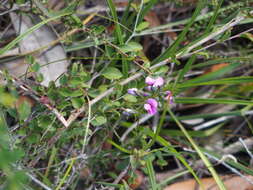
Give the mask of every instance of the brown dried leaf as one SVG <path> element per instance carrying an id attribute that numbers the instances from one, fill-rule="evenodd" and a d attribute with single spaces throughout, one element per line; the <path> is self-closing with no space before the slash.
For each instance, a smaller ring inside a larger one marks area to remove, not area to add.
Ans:
<path id="1" fill-rule="evenodd" d="M 25 102 L 27 102 L 32 108 L 34 106 L 36 102 L 32 99 L 30 97 L 21 95 L 20 97 L 19 95 L 19 97 L 15 103 L 15 107 L 17 108 L 22 104 Z"/>
<path id="2" fill-rule="evenodd" d="M 208 74 L 208 73 L 217 71 L 229 65 L 228 63 L 219 63 L 221 64 L 216 64 L 211 67 L 211 68 L 206 71 L 205 71 L 203 75 Z"/>
<path id="3" fill-rule="evenodd" d="M 139 188 L 141 184 L 142 184 L 144 180 L 144 176 L 142 172 L 138 170 L 134 170 L 136 171 L 134 172 L 136 176 L 133 180 L 133 181 L 130 185 L 129 183 L 130 188 L 134 190 L 135 189 Z M 125 176 L 124 179 L 128 180 L 129 178 L 129 176 Z"/>
<path id="4" fill-rule="evenodd" d="M 68 63 L 66 59 L 66 53 L 61 45 L 57 45 L 46 50 L 46 51 L 36 55 L 36 60 L 41 66 L 39 72 L 44 76 L 44 80 L 41 84 L 47 87 L 50 81 L 54 81 L 63 73 L 67 71 Z M 33 51 L 49 44 L 53 41 L 56 40 L 56 36 L 53 32 L 48 26 L 44 25 L 22 40 L 19 44 L 20 49 L 20 53 L 24 53 L 28 52 Z M 20 18 L 16 13 L 11 13 L 10 16 L 15 29 L 17 33 L 20 31 L 20 33 L 23 33 L 33 26 L 33 25 L 41 21 L 34 15 L 32 18 L 25 15 L 22 15 L 21 19 Z M 14 61 L 3 64 L 8 69 L 10 73 L 16 76 L 20 76 L 24 74 L 27 69 L 28 65 L 22 59 L 21 63 Z M 18 22 L 21 20 L 22 23 Z M 36 23 L 33 22 L 36 20 Z"/>
<path id="5" fill-rule="evenodd" d="M 150 11 L 144 16 L 144 20 L 148 22 L 150 27 L 153 28 L 151 27 L 156 27 L 160 25 L 160 21 L 157 15 L 154 11 Z"/>
<path id="6" fill-rule="evenodd" d="M 253 190 L 253 185 L 244 179 L 238 176 L 229 175 L 221 177 L 227 189 L 228 190 Z M 188 180 L 180 182 L 168 186 L 163 190 L 200 190 L 200 187 L 199 187 L 194 179 L 189 179 L 191 180 Z M 202 178 L 201 181 L 206 189 L 215 190 L 219 190 L 218 186 L 216 184 L 215 180 L 212 178 Z M 253 181 L 253 176 L 247 176 L 248 179 L 252 181 Z"/>

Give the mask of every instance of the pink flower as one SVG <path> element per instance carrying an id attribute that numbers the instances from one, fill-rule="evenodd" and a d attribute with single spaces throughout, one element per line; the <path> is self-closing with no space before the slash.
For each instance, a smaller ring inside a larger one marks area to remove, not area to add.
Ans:
<path id="1" fill-rule="evenodd" d="M 164 83 L 164 79 L 161 77 L 159 77 L 155 79 L 151 77 L 147 76 L 149 77 L 146 77 L 145 82 L 148 86 L 157 87 L 161 87 Z"/>
<path id="2" fill-rule="evenodd" d="M 154 82 L 155 84 L 155 79 L 152 78 L 148 76 L 147 78 L 146 76 L 145 82 L 147 85 L 152 86 L 153 86 Z"/>
<path id="3" fill-rule="evenodd" d="M 137 94 L 138 89 L 136 88 L 131 88 L 127 90 L 128 94 L 134 95 L 138 95 Z"/>
<path id="4" fill-rule="evenodd" d="M 146 104 L 144 104 L 144 108 L 149 114 L 154 115 L 157 111 L 158 103 L 155 99 L 151 98 L 150 98 L 146 100 Z"/>
<path id="5" fill-rule="evenodd" d="M 165 99 L 170 103 L 168 104 L 173 104 L 174 102 L 173 97 L 171 91 L 167 91 L 165 93 L 166 95 Z"/>

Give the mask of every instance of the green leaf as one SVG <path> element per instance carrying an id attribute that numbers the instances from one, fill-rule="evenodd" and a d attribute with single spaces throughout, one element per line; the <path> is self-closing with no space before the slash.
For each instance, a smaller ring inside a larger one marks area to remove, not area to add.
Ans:
<path id="1" fill-rule="evenodd" d="M 158 68 L 154 70 L 154 74 L 156 75 L 160 75 L 164 74 L 168 72 L 169 68 L 168 66 L 161 66 L 163 67 L 158 67 Z"/>
<path id="2" fill-rule="evenodd" d="M 53 122 L 51 118 L 47 115 L 43 115 L 39 117 L 38 122 L 38 126 L 42 128 L 48 128 L 48 125 L 49 127 L 52 123 Z"/>
<path id="3" fill-rule="evenodd" d="M 71 79 L 70 79 L 69 83 L 72 85 L 79 85 L 83 83 L 83 81 L 81 77 L 75 76 Z"/>
<path id="4" fill-rule="evenodd" d="M 134 96 L 130 94 L 126 94 L 123 98 L 125 99 L 123 100 L 127 100 L 126 101 L 134 103 L 137 102 L 137 98 Z"/>
<path id="5" fill-rule="evenodd" d="M 44 79 L 43 75 L 41 74 L 43 73 L 38 73 L 36 77 L 36 79 L 38 82 L 42 82 Z"/>
<path id="6" fill-rule="evenodd" d="M 96 35 L 98 35 L 104 32 L 105 31 L 105 27 L 101 25 L 92 25 L 90 29 L 91 29 L 92 32 Z"/>
<path id="7" fill-rule="evenodd" d="M 116 79 L 120 79 L 123 75 L 120 71 L 120 70 L 114 67 L 108 67 L 103 71 L 102 75 L 106 78 L 112 80 Z"/>
<path id="8" fill-rule="evenodd" d="M 21 120 L 25 120 L 29 116 L 31 112 L 31 108 L 30 104 L 26 101 L 22 102 L 18 107 L 17 110 L 19 115 L 19 119 Z"/>
<path id="9" fill-rule="evenodd" d="M 141 31 L 145 29 L 149 26 L 149 23 L 145 21 L 146 22 L 142 22 L 137 26 L 136 30 L 137 32 Z"/>
<path id="10" fill-rule="evenodd" d="M 72 90 L 68 88 L 61 88 L 59 91 L 60 94 L 65 97 L 76 97 L 84 95 L 83 94 L 82 90 L 81 89 L 73 90 Z"/>
<path id="11" fill-rule="evenodd" d="M 97 116 L 96 118 L 91 121 L 91 124 L 95 126 L 99 126 L 104 124 L 108 121 L 107 120 L 104 116 Z"/>
<path id="12" fill-rule="evenodd" d="M 65 74 L 61 76 L 59 80 L 60 84 L 63 85 L 67 84 L 68 80 L 68 78 L 66 74 Z"/>
<path id="13" fill-rule="evenodd" d="M 39 134 L 31 134 L 31 135 L 27 137 L 27 141 L 29 144 L 33 144 L 39 142 L 40 136 Z"/>
<path id="14" fill-rule="evenodd" d="M 120 49 L 121 51 L 125 53 L 130 52 L 137 52 L 142 50 L 143 48 L 139 43 L 135 42 L 131 41 L 133 42 L 130 42 L 126 44 L 121 46 Z"/>
<path id="15" fill-rule="evenodd" d="M 10 144 L 10 137 L 8 133 L 8 128 L 7 123 L 5 119 L 5 114 L 4 116 L 3 110 L 0 110 L 0 137 L 1 135 L 0 141 L 1 147 L 4 149 L 8 149 L 8 148 Z"/>
<path id="16" fill-rule="evenodd" d="M 40 68 L 40 64 L 36 62 L 35 63 L 31 65 L 31 71 L 34 72 L 38 72 Z"/>
<path id="17" fill-rule="evenodd" d="M 82 98 L 72 98 L 71 100 L 73 107 L 77 109 L 83 106 L 84 102 L 84 99 Z"/>
<path id="18" fill-rule="evenodd" d="M 0 104 L 4 105 L 6 107 L 13 107 L 16 101 L 16 98 L 12 95 L 8 93 L 0 91 Z"/>

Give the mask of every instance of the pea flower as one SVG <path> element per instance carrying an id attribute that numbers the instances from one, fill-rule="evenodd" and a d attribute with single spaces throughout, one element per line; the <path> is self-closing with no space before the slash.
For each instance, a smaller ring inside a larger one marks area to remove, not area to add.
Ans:
<path id="1" fill-rule="evenodd" d="M 148 76 L 147 78 L 146 76 L 145 82 L 148 86 L 155 87 L 161 87 L 164 83 L 164 79 L 161 77 L 156 78 L 156 79 L 153 78 Z"/>
<path id="2" fill-rule="evenodd" d="M 154 115 L 157 111 L 158 103 L 155 99 L 151 98 L 150 98 L 146 100 L 146 104 L 144 104 L 144 108 L 149 114 Z"/>
<path id="3" fill-rule="evenodd" d="M 124 109 L 126 108 L 121 108 L 124 110 L 123 113 L 123 114 L 127 116 L 131 116 L 133 114 L 137 113 L 137 112 L 131 109 L 128 108 Z"/>
<path id="4" fill-rule="evenodd" d="M 165 99 L 167 100 L 169 104 L 173 104 L 174 102 L 173 98 L 172 93 L 171 91 L 167 91 L 165 92 L 166 96 Z"/>
<path id="5" fill-rule="evenodd" d="M 137 94 L 138 89 L 136 88 L 131 88 L 127 90 L 128 94 L 134 95 L 138 95 Z"/>

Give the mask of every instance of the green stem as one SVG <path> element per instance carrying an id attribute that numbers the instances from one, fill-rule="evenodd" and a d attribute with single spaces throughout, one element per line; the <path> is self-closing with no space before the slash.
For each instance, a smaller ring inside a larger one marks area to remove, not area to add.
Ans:
<path id="1" fill-rule="evenodd" d="M 153 146 L 157 139 L 157 137 L 158 137 L 164 122 L 165 118 L 168 108 L 169 107 L 167 103 L 165 103 L 163 107 L 163 112 L 160 120 L 156 130 L 155 133 L 155 134 L 150 143 L 146 145 L 148 146 L 144 147 L 144 150 L 146 150 Z"/>
<path id="2" fill-rule="evenodd" d="M 191 137 L 188 133 L 186 129 L 184 127 L 179 121 L 172 111 L 169 108 L 168 111 L 178 126 L 184 134 L 185 136 L 188 140 L 199 155 L 200 157 L 203 161 L 206 166 L 211 173 L 216 182 L 218 186 L 221 190 L 226 190 L 226 188 L 216 172 L 208 159 L 202 152 L 198 146 Z"/>

